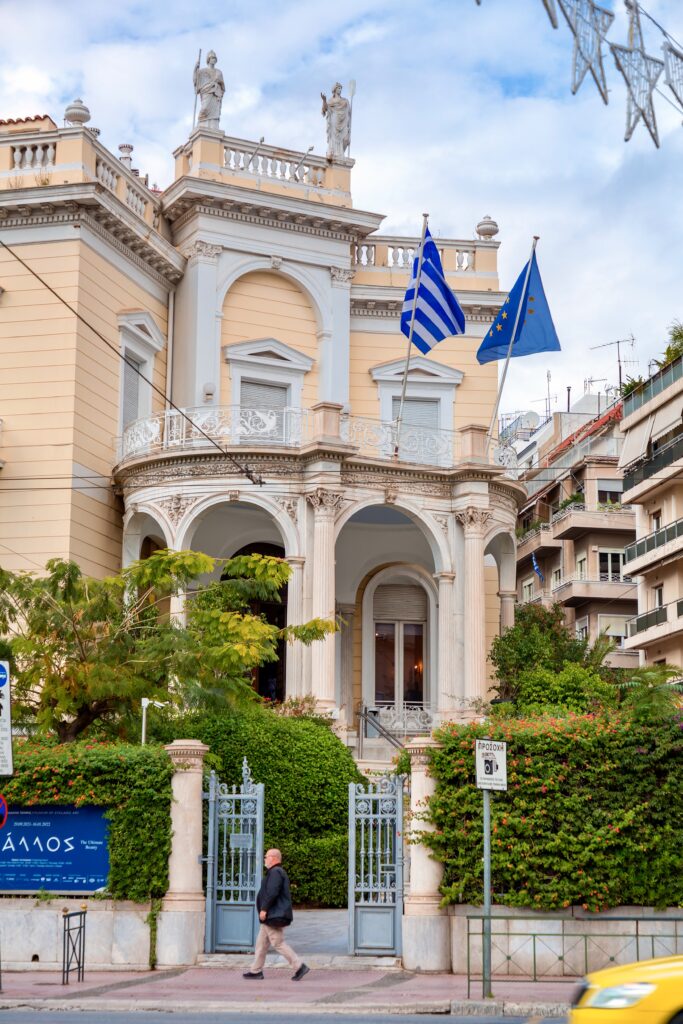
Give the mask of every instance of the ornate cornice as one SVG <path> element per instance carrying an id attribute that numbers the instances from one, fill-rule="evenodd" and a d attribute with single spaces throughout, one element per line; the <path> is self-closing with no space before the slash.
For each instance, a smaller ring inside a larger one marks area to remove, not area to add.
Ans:
<path id="1" fill-rule="evenodd" d="M 379 319 L 394 319 L 400 315 L 403 303 L 399 298 L 376 299 L 356 298 L 351 295 L 351 316 L 364 317 Z M 459 297 L 462 307 L 466 314 L 467 321 L 471 323 L 486 324 L 492 324 L 499 312 L 499 306 L 489 307 L 467 301 L 466 292 L 461 291 Z"/>
<path id="2" fill-rule="evenodd" d="M 196 258 L 201 258 L 214 260 L 220 255 L 223 250 L 222 246 L 212 244 L 202 240 L 197 240 L 192 243 L 184 247 L 181 251 L 182 255 L 189 260 Z"/>
<path id="3" fill-rule="evenodd" d="M 226 204 L 218 199 L 213 201 L 200 197 L 178 200 L 166 213 L 173 222 L 174 231 L 178 232 L 181 228 L 196 216 L 202 214 L 231 221 L 277 228 L 302 234 L 344 241 L 354 241 L 358 235 L 355 224 L 346 226 L 340 221 L 329 220 L 311 213 L 304 214 L 294 211 L 275 210 L 277 196 L 272 196 L 272 204 L 268 204 L 268 193 L 261 193 L 258 202 L 243 199 Z M 176 219 L 171 213 L 178 210 Z"/>

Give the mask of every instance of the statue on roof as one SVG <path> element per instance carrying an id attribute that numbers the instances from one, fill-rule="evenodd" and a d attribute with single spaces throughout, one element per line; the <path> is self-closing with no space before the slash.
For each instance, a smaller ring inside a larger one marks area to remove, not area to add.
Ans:
<path id="1" fill-rule="evenodd" d="M 327 159 L 332 160 L 343 158 L 350 145 L 351 123 L 352 110 L 350 101 L 341 95 L 342 86 L 338 81 L 333 87 L 331 96 L 329 100 L 325 94 L 321 92 L 322 102 L 322 114 L 327 120 Z"/>
<path id="2" fill-rule="evenodd" d="M 226 90 L 222 72 L 216 67 L 217 57 L 212 49 L 207 55 L 205 68 L 201 68 L 199 59 L 194 68 L 193 80 L 196 95 L 200 97 L 200 108 L 198 118 L 199 126 L 214 130 L 219 130 L 222 101 Z"/>

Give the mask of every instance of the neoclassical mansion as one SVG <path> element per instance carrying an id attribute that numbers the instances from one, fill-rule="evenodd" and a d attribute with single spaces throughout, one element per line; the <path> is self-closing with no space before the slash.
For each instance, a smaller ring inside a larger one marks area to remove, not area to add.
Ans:
<path id="1" fill-rule="evenodd" d="M 513 622 L 515 595 L 515 521 L 522 490 L 500 449 L 487 450 L 486 435 L 497 388 L 497 364 L 478 366 L 474 353 L 506 294 L 498 289 L 496 223 L 484 217 L 473 240 L 437 239 L 447 277 L 467 316 L 467 334 L 440 343 L 427 358 L 413 350 L 404 423 L 397 451 L 394 427 L 406 358 L 399 316 L 417 240 L 381 234 L 382 215 L 355 208 L 351 196 L 352 160 L 334 151 L 326 157 L 231 137 L 203 122 L 176 151 L 174 181 L 160 192 L 133 169 L 132 146 L 120 145 L 118 158 L 101 143 L 82 103 L 69 107 L 64 128 L 46 116 L 0 122 L 0 237 L 14 252 L 0 249 L 0 565 L 34 570 L 55 556 L 76 558 L 88 572 L 101 576 L 160 547 L 201 550 L 222 558 L 250 550 L 281 555 L 292 568 L 283 603 L 260 608 L 274 622 L 300 623 L 314 616 L 339 617 L 340 631 L 308 649 L 292 644 L 253 679 L 262 695 L 279 698 L 312 693 L 353 739 L 363 709 L 392 732 L 427 730 L 435 722 L 465 714 L 488 689 L 487 647 L 498 629 Z M 42 283 L 63 296 L 84 319 L 77 319 Z M 142 371 L 154 388 L 117 356 L 117 350 Z M 376 731 L 361 723 L 371 749 Z"/>

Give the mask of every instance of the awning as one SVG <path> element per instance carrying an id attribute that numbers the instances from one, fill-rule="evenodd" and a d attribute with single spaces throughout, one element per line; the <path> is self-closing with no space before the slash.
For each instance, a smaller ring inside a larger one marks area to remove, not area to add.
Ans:
<path id="1" fill-rule="evenodd" d="M 679 395 L 677 398 L 669 402 L 658 410 L 654 415 L 653 427 L 651 436 L 653 441 L 654 440 L 666 433 L 675 426 L 680 424 L 683 413 L 683 395 Z"/>
<path id="2" fill-rule="evenodd" d="M 619 461 L 619 468 L 626 467 L 642 458 L 646 452 L 652 431 L 654 416 L 645 418 L 632 428 L 626 432 L 625 439 Z"/>
<path id="3" fill-rule="evenodd" d="M 623 479 L 597 479 L 597 488 L 599 491 L 622 492 L 623 490 Z"/>

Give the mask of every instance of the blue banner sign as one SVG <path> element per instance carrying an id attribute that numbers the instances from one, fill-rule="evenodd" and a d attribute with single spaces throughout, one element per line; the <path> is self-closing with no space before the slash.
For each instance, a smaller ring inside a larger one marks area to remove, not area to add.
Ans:
<path id="1" fill-rule="evenodd" d="M 61 893 L 73 892 L 84 893 L 93 892 L 106 885 L 109 869 L 107 825 L 103 809 L 92 807 L 37 807 L 10 809 L 5 827 L 0 834 L 0 891 L 36 892 L 41 889 Z"/>

